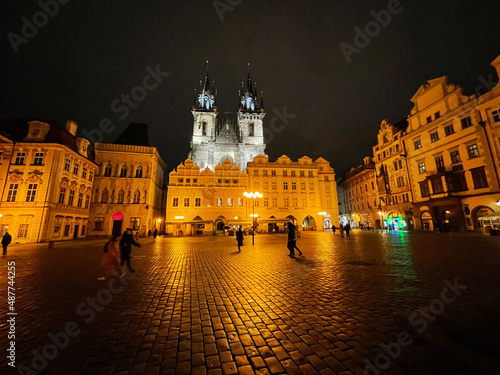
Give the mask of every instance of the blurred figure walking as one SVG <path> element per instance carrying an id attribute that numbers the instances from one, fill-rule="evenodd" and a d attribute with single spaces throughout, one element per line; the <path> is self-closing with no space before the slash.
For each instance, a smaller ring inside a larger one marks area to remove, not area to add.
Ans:
<path id="1" fill-rule="evenodd" d="M 241 225 L 236 233 L 236 237 L 238 249 L 238 252 L 242 251 L 241 250 L 241 246 L 243 246 L 243 242 L 244 238 L 243 232 L 241 227 Z"/>

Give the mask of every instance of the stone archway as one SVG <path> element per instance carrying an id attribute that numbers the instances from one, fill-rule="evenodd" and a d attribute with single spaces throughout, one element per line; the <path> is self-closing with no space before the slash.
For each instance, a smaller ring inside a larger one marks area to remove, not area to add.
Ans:
<path id="1" fill-rule="evenodd" d="M 427 211 L 423 211 L 420 218 L 421 220 L 422 230 L 427 231 L 433 231 L 434 229 L 433 220 L 432 215 Z"/>
<path id="2" fill-rule="evenodd" d="M 302 223 L 303 230 L 316 230 L 316 226 L 315 219 L 311 216 L 310 215 L 305 218 L 304 219 Z"/>
<path id="3" fill-rule="evenodd" d="M 473 209 L 471 213 L 471 217 L 473 224 L 474 230 L 480 232 L 481 230 L 478 219 L 489 214 L 494 213 L 494 210 L 487 206 L 478 206 Z"/>

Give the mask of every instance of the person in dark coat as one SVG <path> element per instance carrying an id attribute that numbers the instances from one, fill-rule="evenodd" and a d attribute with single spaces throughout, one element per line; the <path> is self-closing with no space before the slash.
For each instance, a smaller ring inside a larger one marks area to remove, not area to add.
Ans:
<path id="1" fill-rule="evenodd" d="M 347 223 L 344 228 L 346 236 L 346 240 L 347 238 L 349 241 L 350 237 L 350 229 L 351 231 L 350 225 L 351 224 Z"/>
<path id="2" fill-rule="evenodd" d="M 244 238 L 242 228 L 240 227 L 236 233 L 236 237 L 238 246 L 238 251 L 241 251 L 241 246 L 243 246 L 243 242 Z"/>
<path id="3" fill-rule="evenodd" d="M 296 245 L 297 236 L 296 229 L 295 225 L 289 221 L 288 226 L 288 239 L 287 248 L 289 249 L 289 253 L 288 256 L 292 257 L 290 258 L 295 258 L 294 249 L 296 249 L 299 251 L 299 256 L 303 254 L 302 253 L 301 251 Z"/>
<path id="4" fill-rule="evenodd" d="M 2 238 L 2 239 L 1 243 L 3 248 L 3 253 L 1 254 L 5 255 L 7 252 L 7 248 L 10 243 L 11 243 L 12 239 L 11 235 L 6 231 Z"/>
<path id="5" fill-rule="evenodd" d="M 132 231 L 129 227 L 124 233 L 120 241 L 119 247 L 120 247 L 121 264 L 122 268 L 125 262 L 128 268 L 131 273 L 136 272 L 131 266 L 130 261 L 131 255 L 130 257 L 132 245 L 139 247 L 141 247 L 141 245 L 135 241 L 133 235 Z"/>
<path id="6" fill-rule="evenodd" d="M 332 225 L 332 231 L 335 236 L 336 229 L 337 229 L 335 225 Z"/>
<path id="7" fill-rule="evenodd" d="M 153 233 L 153 237 L 156 238 L 158 234 L 158 232 L 157 228 L 155 228 Z"/>
<path id="8" fill-rule="evenodd" d="M 152 233 L 151 229 L 149 229 L 148 233 L 148 237 L 151 237 Z"/>

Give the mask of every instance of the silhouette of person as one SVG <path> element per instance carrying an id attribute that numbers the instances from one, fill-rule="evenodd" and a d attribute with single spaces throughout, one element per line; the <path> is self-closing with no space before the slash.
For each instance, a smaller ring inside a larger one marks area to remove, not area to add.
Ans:
<path id="1" fill-rule="evenodd" d="M 236 233 L 236 237 L 238 249 L 238 251 L 241 251 L 241 246 L 243 246 L 243 242 L 244 238 L 243 233 L 241 226 L 240 226 Z"/>
<path id="2" fill-rule="evenodd" d="M 131 266 L 130 261 L 131 255 L 130 257 L 132 245 L 139 247 L 142 246 L 134 240 L 132 230 L 128 227 L 122 236 L 120 243 L 121 266 L 123 267 L 124 263 L 126 263 L 128 268 L 131 273 L 136 272 Z"/>
<path id="3" fill-rule="evenodd" d="M 11 235 L 6 231 L 2 238 L 1 245 L 2 243 L 3 253 L 1 254 L 5 255 L 7 252 L 7 248 L 10 243 L 11 243 L 12 239 Z"/>
<path id="4" fill-rule="evenodd" d="M 350 225 L 351 224 L 347 223 L 344 228 L 346 235 L 346 239 L 348 239 L 349 241 L 350 237 L 350 229 L 351 231 Z"/>

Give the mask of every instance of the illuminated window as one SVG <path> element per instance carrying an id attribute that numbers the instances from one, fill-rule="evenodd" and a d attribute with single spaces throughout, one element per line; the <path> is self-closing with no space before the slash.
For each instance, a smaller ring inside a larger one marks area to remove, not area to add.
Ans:
<path id="1" fill-rule="evenodd" d="M 26 199 L 26 202 L 33 202 L 35 199 L 37 187 L 37 184 L 29 184 L 28 187 Z"/>
<path id="2" fill-rule="evenodd" d="M 440 172 L 444 171 L 444 161 L 442 156 L 437 156 L 435 159 L 436 165 L 438 172 Z"/>
<path id="3" fill-rule="evenodd" d="M 420 174 L 424 173 L 426 172 L 425 163 L 426 162 L 422 162 L 418 164 L 418 169 Z"/>
<path id="4" fill-rule="evenodd" d="M 7 198 L 7 202 L 14 202 L 16 199 L 18 184 L 16 183 L 14 184 L 10 184 L 9 187 Z"/>
<path id="5" fill-rule="evenodd" d="M 243 207 L 243 198 L 238 198 L 238 207 Z"/>
<path id="6" fill-rule="evenodd" d="M 140 218 L 138 217 L 131 217 L 130 221 L 131 229 L 134 230 L 139 230 L 140 226 Z"/>
<path id="7" fill-rule="evenodd" d="M 458 150 L 450 152 L 450 153 L 452 164 L 459 163 L 461 162 L 460 155 Z"/>
<path id="8" fill-rule="evenodd" d="M 27 238 L 28 236 L 28 234 L 29 224 L 21 224 L 19 225 L 18 236 L 20 238 Z"/>
<path id="9" fill-rule="evenodd" d="M 222 198 L 217 198 L 217 207 L 222 207 Z"/>
<path id="10" fill-rule="evenodd" d="M 417 140 L 415 140 L 414 143 L 414 148 L 417 149 L 421 148 L 422 147 L 421 142 L 419 139 Z"/>
<path id="11" fill-rule="evenodd" d="M 479 157 L 479 152 L 476 144 L 474 144 L 467 147 L 469 159 L 470 159 L 474 158 Z"/>
<path id="12" fill-rule="evenodd" d="M 258 175 L 258 173 L 259 175 L 258 170 L 254 170 L 254 175 Z"/>
<path id="13" fill-rule="evenodd" d="M 314 183 L 311 182 L 309 188 L 312 192 L 314 189 Z"/>
<path id="14" fill-rule="evenodd" d="M 234 206 L 233 205 L 233 198 L 228 198 L 227 202 L 227 206 L 230 207 Z"/>
<path id="15" fill-rule="evenodd" d="M 439 140 L 438 132 L 436 131 L 430 134 L 431 142 L 435 142 Z"/>

